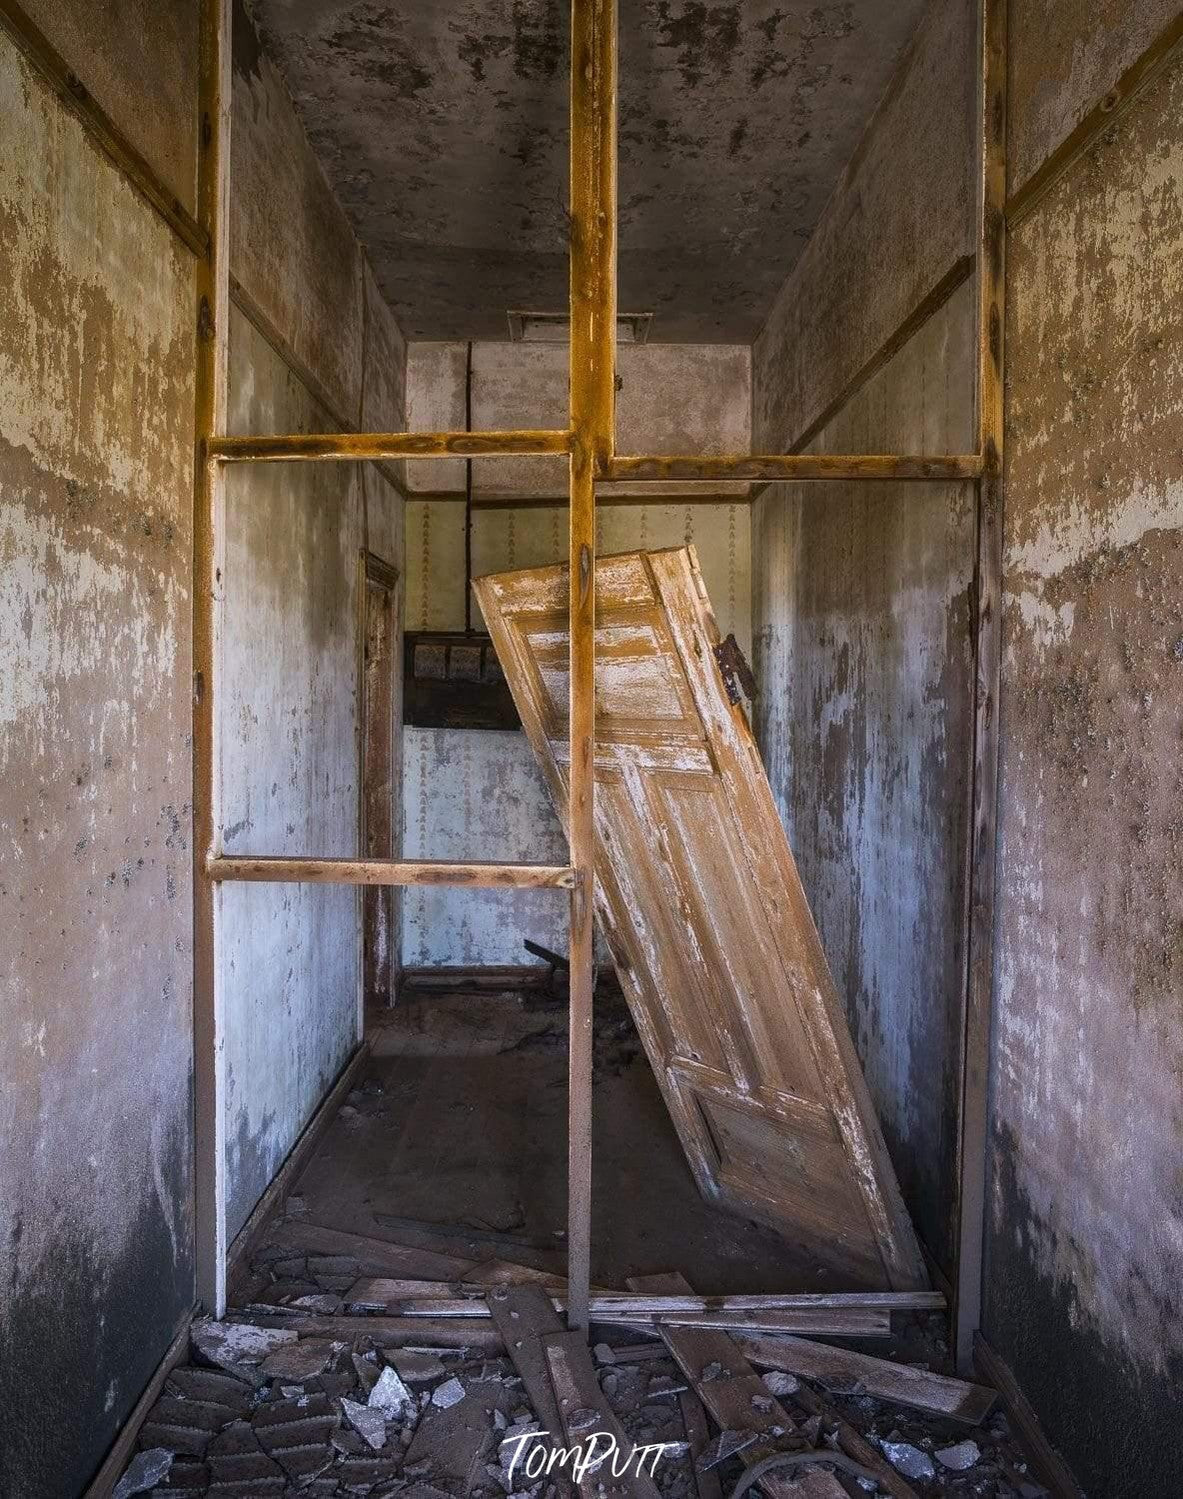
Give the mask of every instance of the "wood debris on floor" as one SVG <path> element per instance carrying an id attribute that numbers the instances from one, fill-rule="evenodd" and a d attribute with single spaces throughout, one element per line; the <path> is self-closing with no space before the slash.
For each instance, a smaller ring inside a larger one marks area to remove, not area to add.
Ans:
<path id="1" fill-rule="evenodd" d="M 488 1281 L 489 1260 L 472 1261 L 288 1218 L 271 1226 L 238 1283 L 239 1304 L 223 1322 L 195 1322 L 189 1362 L 173 1370 L 140 1432 L 140 1449 L 116 1491 L 119 1496 L 364 1496 L 415 1499 L 568 1499 L 575 1491 L 600 1499 L 723 1499 L 745 1479 L 770 1499 L 852 1499 L 871 1494 L 1039 1499 L 1047 1492 L 1034 1479 L 989 1391 L 931 1371 L 834 1344 L 761 1331 L 761 1304 L 802 1302 L 801 1295 L 701 1298 L 677 1275 L 648 1276 L 601 1297 L 613 1308 L 638 1306 L 635 1319 L 596 1322 L 591 1345 L 562 1329 L 560 1279 L 497 1260 L 502 1283 Z M 593 1432 L 612 1434 L 620 1465 L 642 1448 L 652 1456 L 616 1478 L 608 1466 L 573 1472 L 561 1453 L 584 1452 Z M 383 1274 L 398 1286 L 398 1314 L 356 1302 L 354 1287 Z M 937 1313 L 914 1309 L 916 1292 L 877 1298 L 901 1327 Z M 692 1323 L 708 1303 L 728 1300 L 738 1325 L 722 1328 Z M 453 1301 L 477 1309 L 480 1315 L 439 1316 L 439 1275 L 446 1270 Z"/>

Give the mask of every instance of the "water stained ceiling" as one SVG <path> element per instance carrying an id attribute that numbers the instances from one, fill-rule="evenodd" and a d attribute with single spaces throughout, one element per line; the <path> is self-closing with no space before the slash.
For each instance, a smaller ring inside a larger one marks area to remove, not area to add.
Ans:
<path id="1" fill-rule="evenodd" d="M 507 309 L 560 310 L 566 303 L 568 0 L 252 0 L 250 8 L 267 52 L 280 67 L 323 167 L 371 257 L 380 284 L 410 338 L 507 337 Z M 749 341 L 757 332 L 779 286 L 798 256 L 885 89 L 925 5 L 922 0 L 739 0 L 620 0 L 620 306 L 655 313 L 651 337 L 660 341 Z"/>

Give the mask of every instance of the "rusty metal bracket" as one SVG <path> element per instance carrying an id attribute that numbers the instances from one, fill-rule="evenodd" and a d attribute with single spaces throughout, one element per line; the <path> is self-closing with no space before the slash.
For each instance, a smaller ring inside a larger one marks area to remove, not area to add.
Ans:
<path id="1" fill-rule="evenodd" d="M 757 686 L 754 674 L 732 632 L 724 640 L 715 645 L 714 653 L 728 698 L 732 705 L 739 705 L 745 695 L 749 702 L 755 702 Z"/>

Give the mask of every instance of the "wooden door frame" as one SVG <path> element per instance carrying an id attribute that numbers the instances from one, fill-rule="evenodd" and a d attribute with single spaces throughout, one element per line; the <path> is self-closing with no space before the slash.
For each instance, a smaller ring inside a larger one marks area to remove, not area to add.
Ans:
<path id="1" fill-rule="evenodd" d="M 375 584 L 386 591 L 390 618 L 390 655 L 392 679 L 389 723 L 392 775 L 395 770 L 395 758 L 399 750 L 396 722 L 398 712 L 397 677 L 401 654 L 399 641 L 401 576 L 397 568 L 364 546 L 359 550 L 357 572 L 357 757 L 358 775 L 357 798 L 357 832 L 358 856 L 364 858 L 367 850 L 366 771 L 366 739 L 368 720 L 368 699 L 366 679 L 366 654 L 369 587 Z M 365 913 L 365 889 L 358 885 L 356 895 L 359 965 L 357 1008 L 357 1037 L 359 1044 L 364 1038 L 367 990 Z M 391 994 L 396 991 L 399 954 L 391 952 Z M 399 841 L 392 817 L 392 845 Z M 389 857 L 397 857 L 392 846 Z"/>

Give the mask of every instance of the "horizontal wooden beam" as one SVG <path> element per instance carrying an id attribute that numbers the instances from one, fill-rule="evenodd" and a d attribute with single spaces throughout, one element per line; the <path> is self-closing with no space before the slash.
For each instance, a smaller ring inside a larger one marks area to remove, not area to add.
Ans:
<path id="1" fill-rule="evenodd" d="M 284 882 L 384 886 L 446 885 L 491 888 L 574 888 L 574 871 L 567 866 L 523 865 L 508 863 L 456 863 L 445 861 L 410 861 L 234 856 L 209 859 L 207 866 L 210 879 L 229 882 Z"/>
<path id="2" fill-rule="evenodd" d="M 710 1295 L 603 1292 L 593 1296 L 588 1308 L 593 1316 L 606 1320 L 647 1321 L 653 1318 L 718 1318 L 756 1326 L 764 1314 L 801 1314 L 807 1317 L 835 1316 L 835 1326 L 848 1314 L 857 1319 L 867 1314 L 871 1319 L 888 1316 L 893 1312 L 938 1311 L 945 1307 L 945 1298 L 938 1291 L 811 1293 Z M 465 1317 L 489 1315 L 480 1293 L 451 1283 L 381 1277 L 362 1277 L 344 1294 L 347 1303 L 395 1311 L 400 1315 L 453 1316 Z"/>
<path id="3" fill-rule="evenodd" d="M 452 457 L 543 456 L 566 455 L 571 448 L 568 431 L 538 431 L 341 433 L 221 437 L 208 444 L 208 456 L 223 462 L 334 461 L 376 461 L 406 459 L 436 459 Z"/>
<path id="4" fill-rule="evenodd" d="M 772 454 L 767 455 L 712 457 L 647 455 L 618 457 L 607 462 L 604 479 L 644 482 L 718 483 L 722 481 L 738 480 L 776 482 L 823 481 L 951 481 L 976 479 L 982 470 L 981 458 L 974 454 L 918 456 L 869 454 L 855 455 Z"/>

